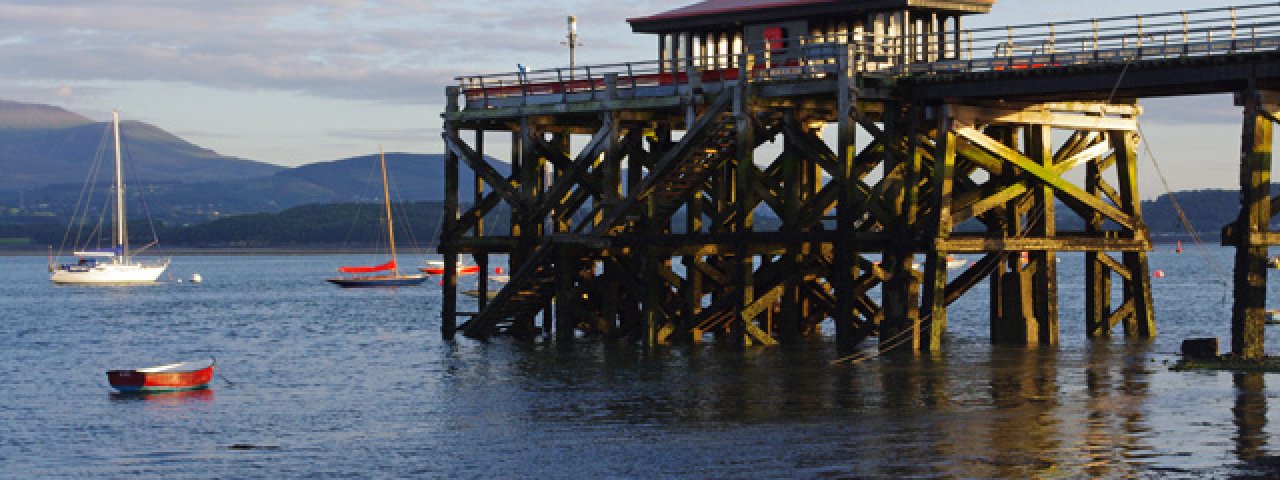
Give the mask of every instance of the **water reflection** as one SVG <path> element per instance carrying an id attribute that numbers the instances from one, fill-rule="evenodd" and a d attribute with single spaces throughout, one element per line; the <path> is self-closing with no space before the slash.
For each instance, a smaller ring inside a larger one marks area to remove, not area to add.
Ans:
<path id="1" fill-rule="evenodd" d="M 1084 438 L 1081 447 L 1085 471 L 1092 477 L 1127 476 L 1135 474 L 1135 464 L 1142 464 L 1141 459 L 1149 455 L 1151 448 L 1146 442 L 1149 429 L 1142 409 L 1149 395 L 1149 372 L 1143 363 L 1150 347 L 1148 343 L 1140 342 L 1115 346 L 1105 339 L 1100 339 L 1089 345 L 1084 382 L 1087 395 Z"/>
<path id="2" fill-rule="evenodd" d="M 459 375 L 472 383 L 452 384 L 445 396 L 485 409 L 482 417 L 532 430 L 655 428 L 693 444 L 703 440 L 700 425 L 716 432 L 728 425 L 751 428 L 751 442 L 796 446 L 799 465 L 823 466 L 822 474 L 833 474 L 833 465 L 850 465 L 847 473 L 857 476 L 929 476 L 996 478 L 1084 477 L 1107 478 L 1141 475 L 1182 452 L 1170 452 L 1149 416 L 1168 405 L 1153 401 L 1151 343 L 1102 340 L 1075 351 L 970 344 L 956 345 L 937 355 L 885 355 L 857 365 L 829 365 L 838 355 L 830 345 L 788 345 L 769 350 L 736 350 L 713 347 L 650 351 L 585 344 L 568 353 L 525 347 L 508 349 L 509 361 L 459 364 Z M 1260 378 L 1252 383 L 1241 379 L 1237 412 L 1242 460 L 1264 448 L 1262 437 L 1266 411 Z M 489 388 L 473 383 L 478 378 L 491 379 Z M 1172 426 L 1164 419 L 1160 426 L 1165 432 Z"/>
<path id="3" fill-rule="evenodd" d="M 142 402 L 149 405 L 178 405 L 192 403 L 205 403 L 213 401 L 215 392 L 211 389 L 206 388 L 202 389 L 170 392 L 150 393 L 128 392 L 113 392 L 109 394 L 112 401 L 127 402 Z"/>
<path id="4" fill-rule="evenodd" d="M 1237 394 L 1232 410 L 1237 431 L 1235 437 L 1235 454 L 1242 463 L 1248 463 L 1258 459 L 1264 455 L 1266 444 L 1267 400 L 1264 393 L 1265 383 L 1262 373 L 1253 372 L 1233 374 L 1233 381 Z"/>

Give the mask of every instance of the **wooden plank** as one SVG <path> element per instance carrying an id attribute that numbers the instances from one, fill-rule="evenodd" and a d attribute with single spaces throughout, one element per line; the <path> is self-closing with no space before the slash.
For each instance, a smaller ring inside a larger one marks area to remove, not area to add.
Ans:
<path id="1" fill-rule="evenodd" d="M 1280 232 L 1252 232 L 1245 236 L 1249 244 L 1257 246 L 1271 246 L 1280 245 Z M 1224 241 L 1224 245 L 1231 245 L 1229 244 Z"/>
<path id="2" fill-rule="evenodd" d="M 1123 278 L 1127 280 L 1132 279 L 1133 273 L 1126 266 L 1113 258 L 1105 252 L 1098 252 L 1097 261 L 1108 268 L 1109 270 L 1118 274 Z"/>
<path id="3" fill-rule="evenodd" d="M 445 184 L 442 232 L 454 232 L 453 224 L 457 215 L 459 199 L 459 167 L 457 151 L 447 150 L 445 156 Z M 442 339 L 451 340 L 455 337 L 457 329 L 457 295 L 456 272 L 448 266 L 450 262 L 446 259 L 446 275 L 443 279 L 442 292 L 441 331 Z M 446 87 L 446 96 L 449 100 L 447 111 L 454 114 L 458 111 L 457 99 L 461 93 L 459 86 Z M 456 258 L 456 253 L 452 253 L 451 246 L 454 236 L 447 236 L 440 239 L 440 245 L 445 247 L 446 256 Z M 444 125 L 444 135 L 456 137 L 458 130 L 457 123 L 446 121 Z"/>
<path id="4" fill-rule="evenodd" d="M 1091 196 L 1086 192 L 1064 180 L 1050 168 L 1037 164 L 1011 148 L 994 141 L 972 127 L 963 125 L 957 125 L 956 133 L 986 150 L 1003 158 L 1008 162 L 1032 175 L 1056 190 L 1077 200 L 1100 212 L 1117 223 L 1127 228 L 1132 229 L 1136 228 L 1131 218 L 1122 211 Z"/>
<path id="5" fill-rule="evenodd" d="M 959 205 L 954 212 L 950 221 L 952 225 L 957 225 L 971 218 L 978 217 L 995 208 L 1001 207 L 1016 198 L 1030 191 L 1024 181 L 1005 187 L 995 194 L 967 205 L 963 204 Z"/>
<path id="6" fill-rule="evenodd" d="M 1053 165 L 1052 169 L 1060 175 L 1090 161 L 1096 160 L 1098 158 L 1111 151 L 1112 146 L 1105 142 L 1099 142 Z"/>
<path id="7" fill-rule="evenodd" d="M 1051 250 L 1061 252 L 1116 251 L 1145 251 L 1150 249 L 1150 242 L 1145 239 L 1101 238 L 1090 238 L 1080 237 L 1064 238 L 1060 233 L 1057 238 L 1048 239 L 1036 238 L 978 238 L 954 236 L 947 240 L 935 244 L 934 248 L 959 253 L 972 253 L 1002 251 L 1020 251 Z"/>
<path id="8" fill-rule="evenodd" d="M 834 159 L 833 169 L 828 173 L 838 188 L 834 190 L 839 196 L 836 208 L 836 233 L 842 237 L 853 234 L 857 211 L 854 207 L 857 197 L 851 182 L 858 178 L 855 172 L 859 155 L 856 145 L 856 120 L 852 117 L 862 110 L 854 97 L 849 56 L 843 55 L 838 59 L 839 71 L 836 93 L 837 103 L 837 154 Z M 865 335 L 860 335 L 855 311 L 858 307 L 853 272 L 855 254 L 850 241 L 834 244 L 832 271 L 829 278 L 833 288 L 836 302 L 833 318 L 836 330 L 837 347 L 841 353 L 851 352 Z M 874 139 L 867 148 L 875 146 Z"/>
<path id="9" fill-rule="evenodd" d="M 1268 250 L 1266 246 L 1251 242 L 1257 233 L 1269 233 L 1272 156 L 1273 123 L 1261 114 L 1262 109 L 1256 91 L 1244 92 L 1245 105 L 1240 158 L 1240 192 L 1241 208 L 1237 225 L 1237 239 L 1233 280 L 1232 353 L 1242 359 L 1253 360 L 1265 357 L 1265 331 L 1267 294 Z"/>
<path id="10" fill-rule="evenodd" d="M 1151 289 L 1147 252 L 1123 252 L 1124 262 L 1128 271 L 1133 274 L 1125 280 L 1125 291 L 1129 301 L 1134 305 L 1134 313 L 1126 324 L 1125 333 L 1127 337 L 1136 338 L 1153 338 L 1156 334 L 1156 327 Z"/>
<path id="11" fill-rule="evenodd" d="M 998 177 L 1003 174 L 1005 166 L 1004 162 L 999 158 L 977 147 L 966 142 L 960 142 L 957 146 L 957 153 L 963 158 L 981 168 L 989 172 L 992 177 Z"/>
<path id="12" fill-rule="evenodd" d="M 678 144 L 664 153 L 640 184 L 632 188 L 618 206 L 609 210 L 599 224 L 592 229 L 596 233 L 606 233 L 617 226 L 621 221 L 644 201 L 675 166 L 684 161 L 701 145 L 710 128 L 714 126 L 725 109 L 734 104 L 735 94 L 723 94 L 712 105 L 707 108 Z M 746 125 L 740 125 L 737 134 L 740 139 L 751 132 L 744 132 L 742 128 L 751 129 L 750 120 L 744 117 L 743 121 Z M 629 169 L 635 173 L 639 173 L 637 169 Z"/>
<path id="13" fill-rule="evenodd" d="M 468 164 L 476 174 L 482 176 L 488 184 L 494 188 L 514 209 L 527 212 L 532 208 L 514 189 L 519 184 L 513 180 L 503 178 L 494 168 L 490 166 L 459 138 L 456 133 L 446 131 L 442 135 L 446 144 L 446 148 Z"/>
<path id="14" fill-rule="evenodd" d="M 1035 267 L 1031 290 L 1035 296 L 1033 307 L 1036 322 L 1039 329 L 1037 337 L 1040 345 L 1056 345 L 1059 341 L 1059 327 L 1057 258 L 1055 249 L 1030 252 L 1030 263 Z M 1050 170 L 1059 175 L 1054 164 L 1052 129 L 1048 124 L 1024 126 L 1024 137 L 1029 158 L 1034 164 Z M 1055 238 L 1057 219 L 1054 187 L 1047 185 L 1032 188 L 1036 206 L 1041 212 L 1042 218 L 1031 227 L 1030 235 L 1043 238 Z M 1088 192 L 1080 191 L 1087 196 Z"/>
<path id="15" fill-rule="evenodd" d="M 998 124 L 1021 125 L 1032 124 L 1064 129 L 1101 131 L 1108 130 L 1116 130 L 1137 131 L 1137 118 L 1108 117 L 1074 114 L 1042 110 L 1021 110 L 954 105 L 957 120 L 969 124 Z"/>
<path id="16" fill-rule="evenodd" d="M 957 138 L 951 128 L 952 120 L 950 107 L 944 106 L 937 110 L 937 138 L 934 148 L 933 189 L 928 199 L 933 208 L 930 216 L 931 230 L 936 242 L 948 239 L 954 226 L 952 222 L 952 193 L 955 171 Z M 926 253 L 926 258 L 922 305 L 925 310 L 927 331 L 922 334 L 921 348 L 926 351 L 940 350 L 947 323 L 947 251 L 935 249 Z"/>
<path id="17" fill-rule="evenodd" d="M 611 136 L 616 134 L 615 123 L 608 114 L 604 114 L 605 120 L 603 125 L 583 148 L 574 160 L 570 161 L 558 148 L 554 148 L 538 135 L 529 137 L 538 151 L 556 166 L 557 171 L 561 173 L 551 187 L 547 202 L 543 203 L 534 215 L 539 218 L 544 216 L 576 185 L 598 195 L 602 192 L 594 178 L 588 175 L 588 170 L 595 164 L 609 142 Z"/>
<path id="18" fill-rule="evenodd" d="M 1008 252 L 993 252 L 985 255 L 980 259 L 972 264 L 946 287 L 945 304 L 949 305 L 957 300 L 966 292 L 970 290 L 996 269 L 1000 267 L 1000 263 L 1007 257 Z"/>
<path id="19" fill-rule="evenodd" d="M 1105 330 L 1109 331 L 1122 321 L 1133 316 L 1135 309 L 1135 307 L 1131 299 L 1123 303 L 1121 307 L 1116 310 L 1109 315 L 1106 322 L 1107 326 Z"/>
<path id="20" fill-rule="evenodd" d="M 875 194 L 872 188 L 860 180 L 854 174 L 843 180 L 850 190 L 851 199 L 856 205 L 860 205 L 868 211 L 884 225 L 893 225 L 896 221 L 896 217 L 889 206 L 884 203 L 880 196 Z M 837 166 L 838 159 L 834 155 L 825 145 L 817 141 L 803 141 L 807 140 L 816 140 L 796 132 L 792 132 L 799 136 L 788 141 L 806 157 L 819 159 L 819 165 L 825 165 L 829 174 L 834 170 L 839 173 L 841 167 Z"/>
<path id="21" fill-rule="evenodd" d="M 836 182 L 832 181 L 825 185 L 814 195 L 810 198 L 806 204 L 806 209 L 802 217 L 801 224 L 806 225 L 815 225 L 820 226 L 820 222 L 824 219 L 831 210 L 837 208 L 841 193 L 840 189 Z"/>
<path id="22" fill-rule="evenodd" d="M 484 216 L 488 214 L 492 209 L 498 205 L 501 196 L 495 192 L 489 192 L 483 196 L 481 200 L 459 216 L 453 226 L 447 229 L 441 227 L 445 237 L 450 238 L 460 238 L 464 236 L 466 232 L 480 225 Z"/>
<path id="23" fill-rule="evenodd" d="M 977 107 L 1018 111 L 1036 110 L 1050 112 L 1068 112 L 1082 114 L 1105 115 L 1128 117 L 1140 116 L 1144 111 L 1143 107 L 1134 103 L 1103 102 L 1097 101 L 1063 101 L 1039 102 L 1019 101 L 1015 99 L 1011 100 L 990 101 L 974 100 L 966 104 Z"/>
<path id="24" fill-rule="evenodd" d="M 780 284 L 770 289 L 760 296 L 751 301 L 747 306 L 743 307 L 741 315 L 742 319 L 747 322 L 754 322 L 757 317 L 763 312 L 781 299 L 785 291 L 784 285 Z"/>

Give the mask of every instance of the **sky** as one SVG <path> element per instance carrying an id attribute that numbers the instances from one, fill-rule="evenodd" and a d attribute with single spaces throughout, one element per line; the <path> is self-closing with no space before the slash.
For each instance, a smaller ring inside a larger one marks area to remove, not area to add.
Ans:
<path id="1" fill-rule="evenodd" d="M 444 90 L 459 75 L 514 71 L 518 63 L 534 70 L 568 65 L 568 49 L 563 45 L 566 15 L 577 15 L 581 46 L 576 49 L 577 65 L 650 60 L 658 56 L 655 37 L 631 33 L 625 18 L 642 16 L 693 3 L 689 0 L 617 0 L 609 2 L 578 0 L 378 0 L 208 0 L 0 0 L 0 99 L 55 105 L 103 122 L 115 108 L 125 119 L 145 121 L 222 154 L 287 166 L 370 154 L 382 146 L 386 151 L 439 153 Z M 1144 101 L 1143 130 L 1152 153 L 1172 190 L 1237 187 L 1241 112 L 1227 95 L 1201 97 Z M 998 0 L 992 14 L 968 18 L 966 28 L 997 26 L 1258 3 L 1214 0 Z M 1165 184 L 1146 162 L 1139 167 L 1141 196 L 1148 199 L 1164 192 Z"/>

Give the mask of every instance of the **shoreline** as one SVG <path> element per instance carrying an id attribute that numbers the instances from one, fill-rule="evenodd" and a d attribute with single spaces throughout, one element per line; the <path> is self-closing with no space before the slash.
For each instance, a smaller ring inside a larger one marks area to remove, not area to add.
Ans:
<path id="1" fill-rule="evenodd" d="M 353 254 L 376 254 L 385 252 L 385 248 L 367 247 L 178 247 L 174 248 L 151 248 L 139 257 L 188 256 L 245 256 L 268 255 L 330 255 Z M 49 249 L 29 248 L 0 248 L 0 256 L 49 256 Z M 428 255 L 437 254 L 435 247 L 426 249 L 408 249 L 402 252 L 411 255 Z M 63 257 L 70 256 L 67 252 L 63 252 Z"/>
<path id="2" fill-rule="evenodd" d="M 330 255 L 353 254 L 376 254 L 386 252 L 385 248 L 377 247 L 304 246 L 280 247 L 158 247 L 150 249 L 143 256 L 222 256 L 291 255 Z M 48 256 L 50 252 L 47 246 L 43 248 L 30 245 L 22 246 L 0 246 L 0 256 Z M 438 253 L 435 247 L 400 250 L 412 255 L 434 255 Z M 1175 245 L 1179 240 L 1170 238 L 1152 238 L 1152 245 Z M 68 252 L 63 252 L 65 256 L 70 256 Z M 1216 242 L 1204 242 L 1212 245 Z M 1190 240 L 1180 240 L 1185 242 Z"/>

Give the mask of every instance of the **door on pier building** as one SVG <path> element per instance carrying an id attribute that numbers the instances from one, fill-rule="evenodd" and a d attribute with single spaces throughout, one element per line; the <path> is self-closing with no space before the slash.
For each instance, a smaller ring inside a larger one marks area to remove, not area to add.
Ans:
<path id="1" fill-rule="evenodd" d="M 799 62 L 799 52 L 798 37 L 804 35 L 808 30 L 807 22 L 802 20 L 776 22 L 761 24 L 749 25 L 744 28 L 744 34 L 748 51 L 762 52 L 766 56 L 765 63 L 775 66 L 793 64 Z"/>

